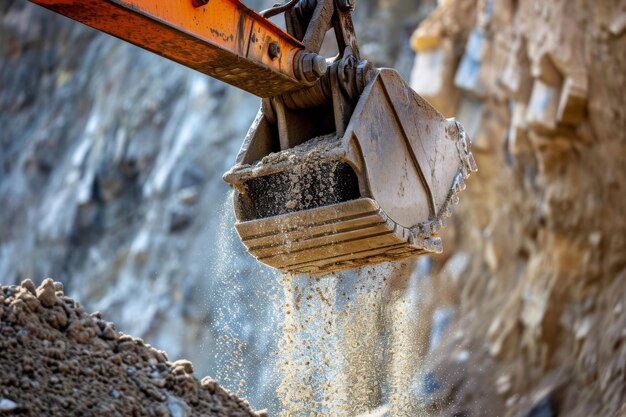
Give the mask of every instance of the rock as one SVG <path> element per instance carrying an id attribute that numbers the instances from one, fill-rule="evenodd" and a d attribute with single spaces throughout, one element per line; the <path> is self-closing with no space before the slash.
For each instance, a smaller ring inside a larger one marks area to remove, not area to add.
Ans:
<path id="1" fill-rule="evenodd" d="M 175 179 L 173 184 L 175 189 L 183 189 L 191 187 L 199 186 L 205 180 L 207 175 L 205 169 L 201 166 L 195 163 L 187 163 L 182 170 L 178 174 Z"/>
<path id="2" fill-rule="evenodd" d="M 44 316 L 45 320 L 55 329 L 59 330 L 63 329 L 67 325 L 68 319 L 67 314 L 62 307 L 55 307 L 47 310 Z"/>
<path id="3" fill-rule="evenodd" d="M 162 378 L 155 378 L 151 381 L 154 386 L 158 388 L 162 388 L 165 387 L 166 383 L 166 380 Z"/>
<path id="4" fill-rule="evenodd" d="M 625 327 L 621 312 L 616 315 L 611 311 L 625 299 L 626 222 L 620 214 L 626 211 L 625 116 L 624 105 L 626 37 L 612 38 L 609 27 L 617 19 L 625 22 L 623 6 L 613 3 L 597 9 L 591 0 L 574 3 L 564 0 L 546 2 L 457 0 L 443 1 L 414 34 L 416 53 L 435 50 L 449 42 L 466 64 L 450 64 L 460 75 L 463 71 L 478 89 L 457 83 L 464 91 L 455 115 L 469 133 L 480 170 L 479 180 L 469 184 L 458 211 L 455 251 L 468 254 L 459 274 L 435 270 L 416 291 L 422 304 L 415 316 L 431 317 L 433 311 L 448 306 L 454 309 L 453 330 L 444 335 L 436 351 L 416 356 L 428 369 L 461 351 L 472 352 L 462 364 L 467 380 L 436 410 L 425 410 L 427 416 L 473 415 L 550 416 L 619 415 L 626 400 L 622 335 Z M 440 76 L 427 68 L 414 75 L 419 85 L 440 86 Z M 473 53 L 467 33 L 482 33 L 486 48 Z M 555 375 L 566 380 L 546 400 L 545 383 Z M 464 8 L 467 16 L 490 14 L 489 18 L 455 19 Z M 418 337 L 417 346 L 428 346 L 428 331 Z M 448 385 L 448 373 L 438 374 L 441 385 Z M 433 67 L 443 74 L 440 61 L 433 61 Z M 473 69 L 468 65 L 467 58 L 473 58 Z"/>
<path id="5" fill-rule="evenodd" d="M 168 230 L 173 233 L 181 231 L 187 228 L 192 222 L 193 218 L 193 214 L 189 208 L 177 205 L 170 210 L 169 215 L 169 225 Z"/>
<path id="6" fill-rule="evenodd" d="M 178 198 L 182 203 L 187 205 L 191 205 L 195 204 L 198 200 L 199 192 L 198 188 L 194 186 L 190 186 L 183 189 L 178 192 Z"/>
<path id="7" fill-rule="evenodd" d="M 191 411 L 188 405 L 180 399 L 170 395 L 167 399 L 167 407 L 171 416 L 174 417 L 187 417 L 191 415 Z"/>
<path id="8" fill-rule="evenodd" d="M 214 393 L 216 389 L 217 383 L 217 382 L 210 377 L 206 376 L 208 377 L 204 377 L 201 381 L 201 385 L 211 393 Z"/>
<path id="9" fill-rule="evenodd" d="M 187 360 L 178 360 L 172 363 L 172 365 L 173 373 L 178 373 L 193 374 L 193 366 L 191 362 Z"/>
<path id="10" fill-rule="evenodd" d="M 504 395 L 510 392 L 512 384 L 510 374 L 504 374 L 497 378 L 497 379 L 495 383 L 496 387 L 496 392 L 501 395 Z"/>
<path id="11" fill-rule="evenodd" d="M 49 308 L 54 306 L 56 302 L 56 290 L 55 284 L 53 280 L 47 277 L 37 289 L 36 292 L 37 297 L 43 306 Z"/>
<path id="12" fill-rule="evenodd" d="M 154 403 L 150 408 L 150 417 L 167 417 L 171 416 L 169 409 L 165 404 L 159 403 Z"/>
<path id="13" fill-rule="evenodd" d="M 114 328 L 112 325 L 108 324 L 99 332 L 99 336 L 103 339 L 108 340 L 114 340 L 118 338 L 118 333 Z"/>
<path id="14" fill-rule="evenodd" d="M 32 280 L 30 279 L 26 279 L 21 282 L 21 287 L 25 289 L 31 293 L 32 295 L 36 295 L 36 289 L 34 284 Z"/>
<path id="15" fill-rule="evenodd" d="M 40 308 L 40 303 L 36 297 L 29 292 L 25 291 L 21 291 L 23 292 L 20 292 L 17 298 L 22 301 L 23 301 L 27 308 L 32 311 L 35 312 Z"/>
<path id="16" fill-rule="evenodd" d="M 4 398 L 0 398 L 0 413 L 11 413 L 17 410 L 18 406 L 14 401 Z"/>

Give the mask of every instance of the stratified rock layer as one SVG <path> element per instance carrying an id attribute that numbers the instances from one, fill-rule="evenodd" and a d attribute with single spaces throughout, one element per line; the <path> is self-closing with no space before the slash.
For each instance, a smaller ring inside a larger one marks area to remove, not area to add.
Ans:
<path id="1" fill-rule="evenodd" d="M 497 416 L 626 416 L 626 219 L 626 94 L 626 7 L 624 1 L 442 1 L 439 8 L 416 32 L 411 42 L 418 52 L 415 87 L 445 109 L 452 109 L 472 137 L 480 171 L 472 180 L 458 211 L 456 233 L 447 242 L 447 250 L 431 280 L 421 286 L 423 315 L 450 309 L 456 318 L 439 346 L 423 358 L 423 371 L 416 383 L 424 409 L 432 415 Z"/>
<path id="2" fill-rule="evenodd" d="M 117 332 L 112 324 L 103 320 L 100 313 L 87 314 L 78 302 L 64 295 L 62 285 L 47 278 L 38 289 L 29 279 L 18 286 L 0 286 L 0 398 L 0 414 L 9 413 L 30 416 L 142 416 L 161 417 L 212 416 L 247 417 L 260 416 L 251 410 L 248 404 L 222 388 L 208 376 L 200 382 L 193 377 L 193 368 L 191 362 L 184 360 L 168 362 L 166 354 L 135 338 Z"/>

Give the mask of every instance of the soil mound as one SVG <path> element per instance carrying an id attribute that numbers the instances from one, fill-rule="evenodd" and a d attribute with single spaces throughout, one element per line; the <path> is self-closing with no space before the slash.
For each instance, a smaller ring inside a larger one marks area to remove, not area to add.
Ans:
<path id="1" fill-rule="evenodd" d="M 266 412 L 253 413 L 247 402 L 231 394 L 208 377 L 199 381 L 192 376 L 193 368 L 191 362 L 184 360 L 169 362 L 165 353 L 155 349 L 141 340 L 118 332 L 112 323 L 104 321 L 100 312 L 87 314 L 78 302 L 64 295 L 62 284 L 47 278 L 37 289 L 31 280 L 24 280 L 20 286 L 0 286 L 0 415 L 15 414 L 30 416 L 125 416 L 178 417 L 197 416 L 262 417 Z"/>

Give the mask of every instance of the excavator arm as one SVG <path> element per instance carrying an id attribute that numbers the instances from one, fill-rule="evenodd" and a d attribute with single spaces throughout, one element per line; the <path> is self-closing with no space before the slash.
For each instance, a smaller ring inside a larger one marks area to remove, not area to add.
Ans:
<path id="1" fill-rule="evenodd" d="M 262 106 L 243 143 L 234 167 L 223 176 L 234 189 L 235 228 L 248 251 L 264 264 L 293 273 L 319 274 L 442 251 L 442 243 L 438 233 L 471 172 L 476 169 L 469 141 L 460 124 L 439 114 L 430 104 L 416 94 L 393 69 L 376 69 L 360 56 L 351 16 L 355 0 L 290 0 L 258 15 L 238 0 L 30 0 L 52 10 L 262 97 Z M 318 54 L 329 30 L 334 31 L 340 54 L 328 61 Z M 266 19 L 271 15 L 284 12 L 288 34 Z"/>
<path id="2" fill-rule="evenodd" d="M 35 3 L 104 32 L 261 97 L 272 97 L 310 85 L 325 72 L 325 61 L 315 53 L 306 52 L 302 43 L 238 0 L 88 0 L 30 0 Z"/>

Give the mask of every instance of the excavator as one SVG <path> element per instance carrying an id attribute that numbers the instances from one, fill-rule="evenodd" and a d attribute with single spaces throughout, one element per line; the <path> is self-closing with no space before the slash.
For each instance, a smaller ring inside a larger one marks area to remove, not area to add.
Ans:
<path id="1" fill-rule="evenodd" d="M 477 169 L 470 148 L 470 141 L 459 122 L 445 118 L 410 88 L 395 70 L 375 68 L 360 55 L 352 19 L 356 0 L 289 0 L 258 13 L 238 0 L 30 0 L 39 5 L 244 90 L 261 98 L 261 107 L 246 136 L 233 167 L 222 178 L 234 188 L 235 228 L 248 251 L 262 263 L 285 272 L 315 275 L 443 251 L 440 232 L 470 174 Z M 320 55 L 324 40 L 333 30 L 339 54 L 331 58 Z M 269 18 L 284 13 L 286 31 L 278 27 Z"/>

